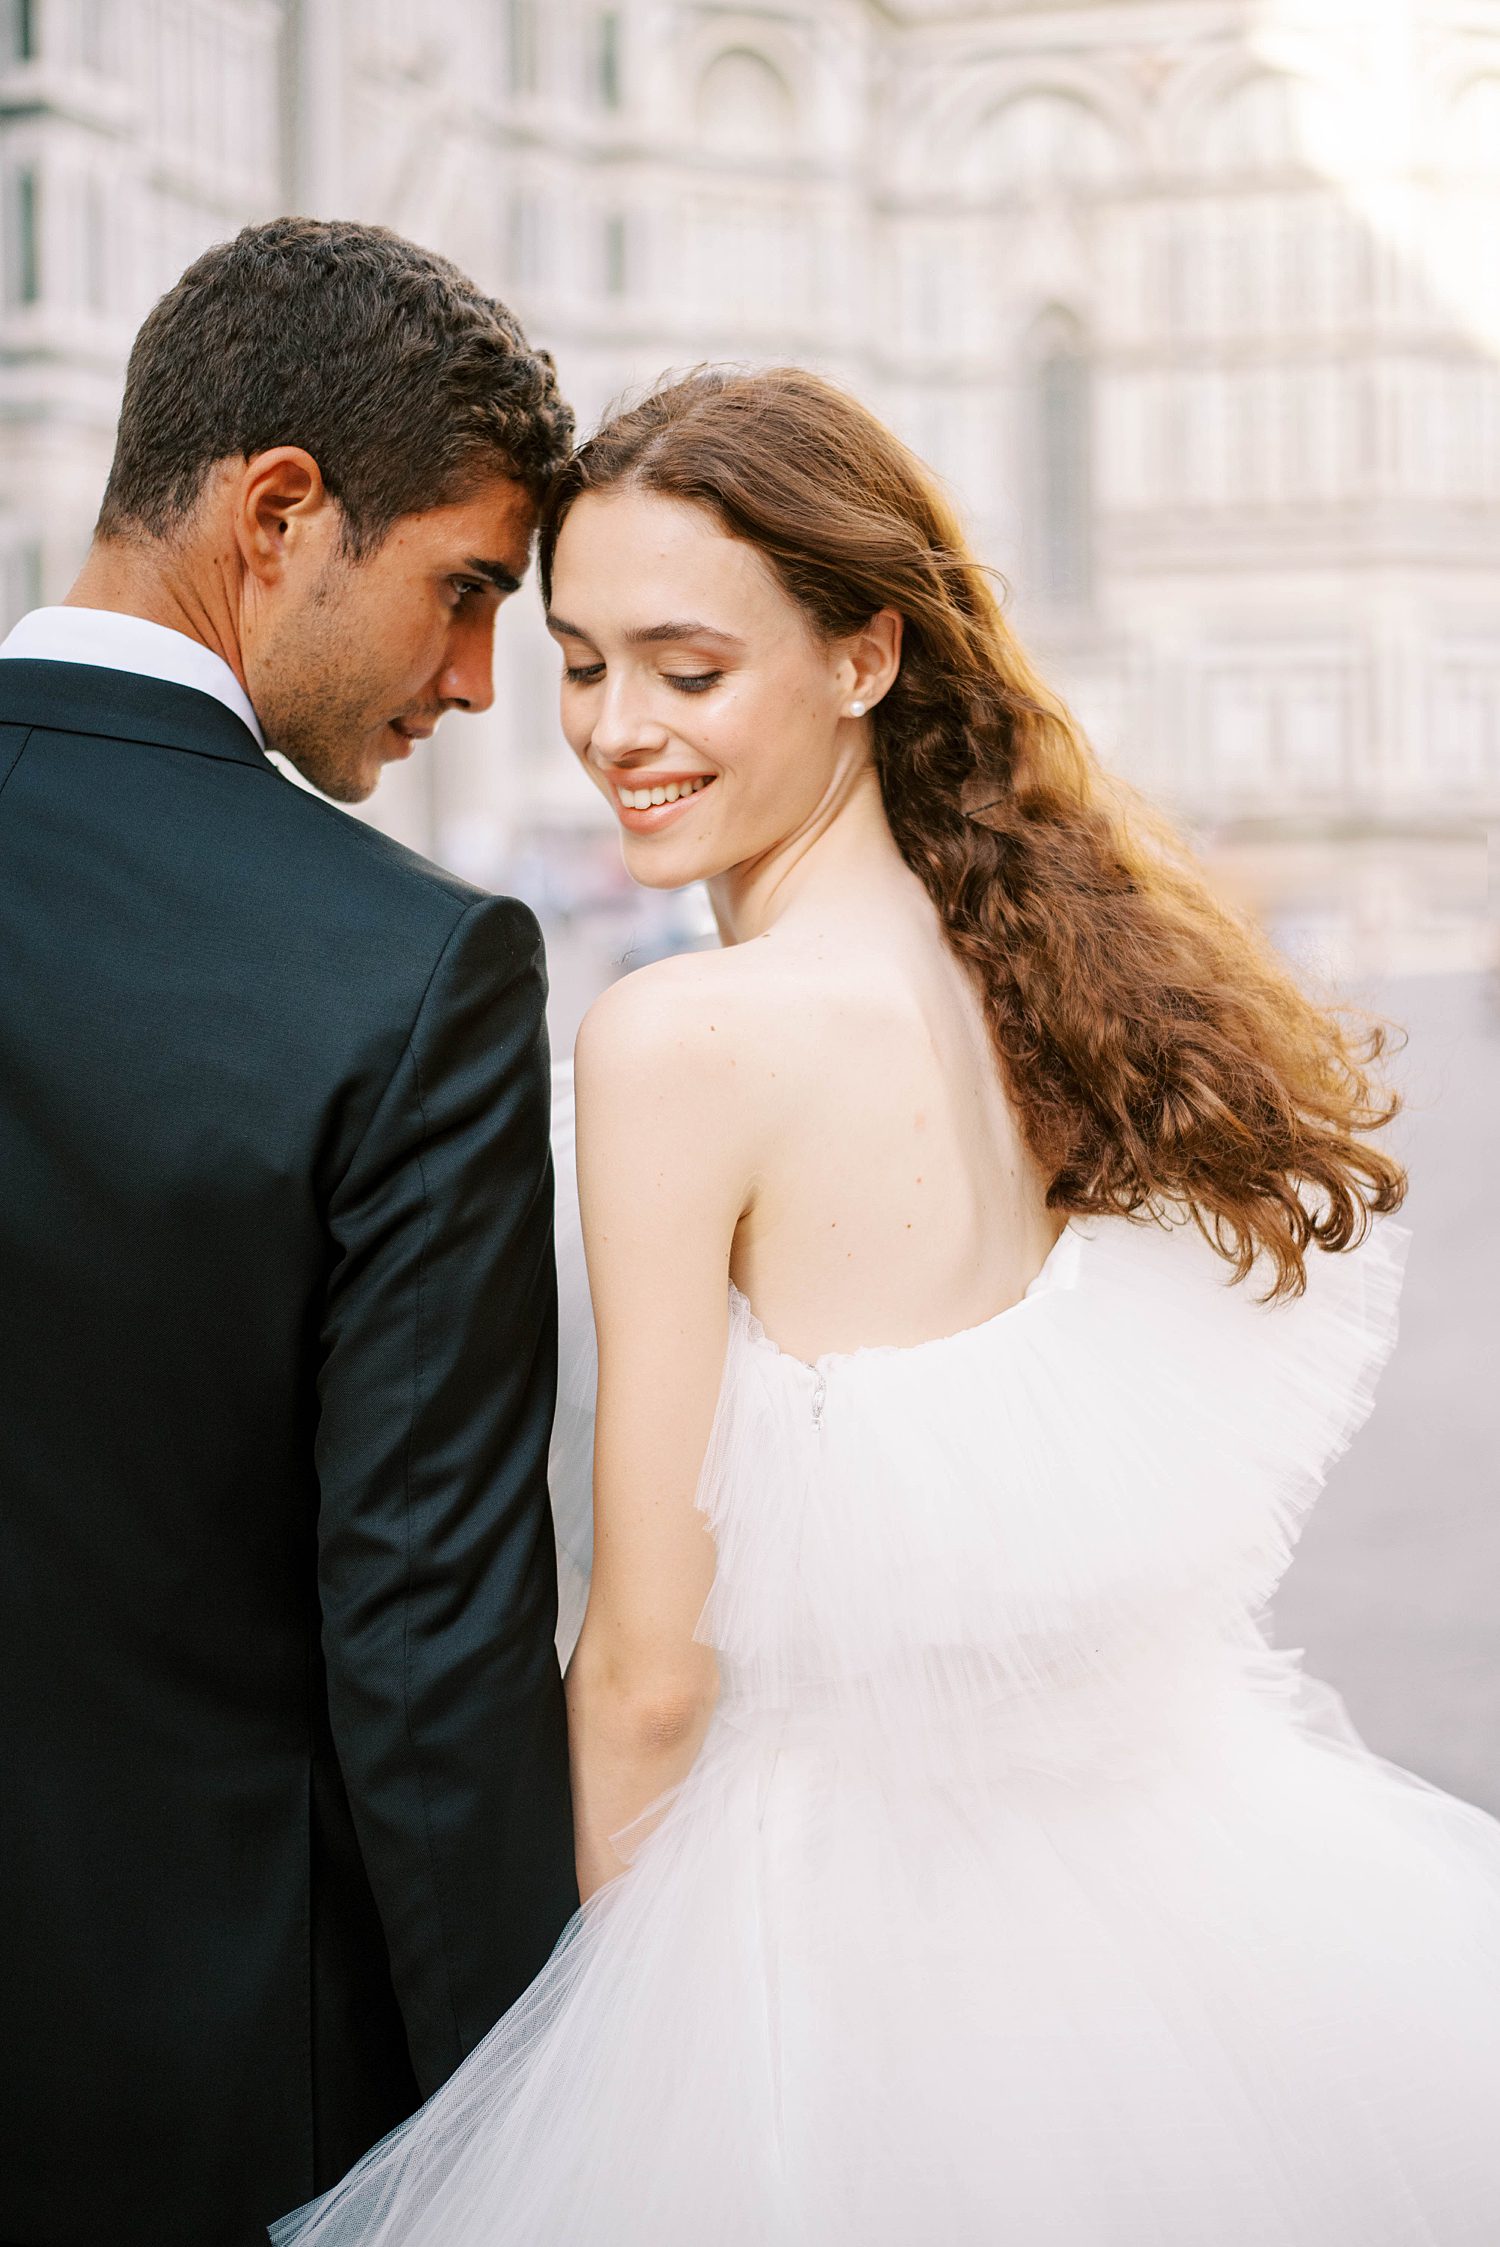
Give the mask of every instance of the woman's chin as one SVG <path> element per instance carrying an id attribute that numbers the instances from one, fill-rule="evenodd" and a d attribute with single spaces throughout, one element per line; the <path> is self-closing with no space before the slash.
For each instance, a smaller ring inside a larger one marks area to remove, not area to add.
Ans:
<path id="1" fill-rule="evenodd" d="M 621 837 L 623 862 L 630 877 L 639 886 L 653 890 L 670 891 L 682 889 L 704 880 L 721 870 L 718 858 L 690 848 L 674 849 L 623 832 Z"/>

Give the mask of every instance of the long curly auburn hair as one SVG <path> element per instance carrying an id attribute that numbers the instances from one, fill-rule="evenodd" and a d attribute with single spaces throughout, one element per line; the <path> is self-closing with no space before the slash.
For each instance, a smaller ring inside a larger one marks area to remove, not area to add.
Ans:
<path id="1" fill-rule="evenodd" d="M 1362 1136 L 1389 1121 L 1398 1103 L 1371 1078 L 1388 1040 L 1383 1025 L 1347 1020 L 1301 992 L 1267 941 L 1215 898 L 1187 848 L 1167 824 L 1101 768 L 1069 713 L 1030 667 L 933 474 L 853 398 L 807 371 L 705 368 L 669 383 L 609 421 L 566 465 L 543 505 L 539 573 L 548 599 L 558 531 L 578 496 L 626 484 L 706 508 L 729 534 L 757 548 L 821 635 L 841 638 L 889 607 L 905 620 L 900 673 L 872 716 L 875 761 L 892 836 L 931 896 L 952 947 L 971 967 L 1022 1131 L 1048 1181 L 1048 1206 L 1069 1213 L 1192 1219 L 1242 1280 L 1265 1256 L 1270 1297 L 1301 1293 L 1308 1249 L 1345 1250 L 1404 1197 L 1403 1169 Z"/>

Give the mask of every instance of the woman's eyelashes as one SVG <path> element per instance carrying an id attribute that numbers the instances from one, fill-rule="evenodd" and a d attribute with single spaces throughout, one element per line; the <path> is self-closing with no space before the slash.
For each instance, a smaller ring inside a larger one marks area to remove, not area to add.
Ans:
<path id="1" fill-rule="evenodd" d="M 723 673 L 719 669 L 695 674 L 662 673 L 662 677 L 675 691 L 688 694 L 700 694 L 710 689 L 721 680 Z M 583 685 L 596 683 L 603 676 L 605 667 L 601 661 L 590 665 L 570 665 L 565 667 L 565 675 L 570 684 Z"/>

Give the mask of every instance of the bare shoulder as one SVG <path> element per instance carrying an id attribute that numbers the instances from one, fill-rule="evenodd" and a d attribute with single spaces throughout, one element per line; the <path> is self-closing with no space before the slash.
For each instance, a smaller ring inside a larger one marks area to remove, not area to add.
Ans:
<path id="1" fill-rule="evenodd" d="M 578 1033 L 574 1060 L 581 1127 L 588 1111 L 649 1130 L 653 1146 L 693 1151 L 696 1156 L 753 1168 L 760 1143 L 774 1122 L 780 1052 L 784 1036 L 784 992 L 779 1029 L 777 1004 L 759 962 L 744 958 L 754 947 L 679 955 L 640 968 L 609 987 L 589 1008 Z"/>
<path id="2" fill-rule="evenodd" d="M 758 939 L 721 950 L 675 956 L 640 969 L 608 988 L 590 1009 L 579 1032 L 576 1059 L 579 1104 L 616 1117 L 655 1115 L 663 1143 L 689 1133 L 699 1149 L 712 1141 L 748 1160 L 757 1174 L 773 1174 L 793 1149 L 819 1133 L 819 1118 L 858 1099 L 895 1047 L 912 1040 L 911 1005 L 895 978 L 859 948 L 813 939 L 784 940 L 778 932 L 774 940 Z"/>
<path id="3" fill-rule="evenodd" d="M 755 949 L 747 945 L 731 950 L 677 955 L 640 968 L 608 987 L 591 1005 L 578 1032 L 575 1061 L 580 1082 L 708 1072 L 714 1081 L 761 1063 L 776 1048 L 774 984 L 747 955 Z"/>

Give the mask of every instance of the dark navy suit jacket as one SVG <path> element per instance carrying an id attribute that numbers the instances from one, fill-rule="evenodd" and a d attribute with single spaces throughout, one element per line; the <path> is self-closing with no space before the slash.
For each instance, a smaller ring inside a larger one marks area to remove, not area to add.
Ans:
<path id="1" fill-rule="evenodd" d="M 442 2082 L 537 1971 L 576 1901 L 545 1470 L 557 1353 L 543 959 L 537 922 L 521 903 L 476 892 L 284 779 L 233 712 L 196 690 L 84 665 L 0 660 L 0 2241 L 38 2247 L 247 2247 Z"/>

